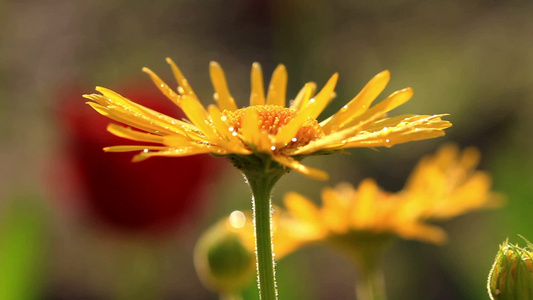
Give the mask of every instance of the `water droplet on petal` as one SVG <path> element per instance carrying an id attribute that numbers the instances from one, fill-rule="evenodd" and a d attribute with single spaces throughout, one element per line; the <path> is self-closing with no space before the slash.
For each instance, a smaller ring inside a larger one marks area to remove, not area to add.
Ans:
<path id="1" fill-rule="evenodd" d="M 271 148 L 269 148 L 273 151 L 277 149 L 276 148 L 275 146 L 271 146 Z"/>
<path id="2" fill-rule="evenodd" d="M 292 142 L 296 142 L 297 140 L 296 136 L 295 138 L 294 136 L 291 140 Z"/>

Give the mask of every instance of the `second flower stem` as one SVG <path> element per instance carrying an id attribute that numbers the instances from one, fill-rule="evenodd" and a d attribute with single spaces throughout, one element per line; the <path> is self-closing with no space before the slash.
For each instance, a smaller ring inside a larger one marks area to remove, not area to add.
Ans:
<path id="1" fill-rule="evenodd" d="M 356 291 L 357 299 L 368 300 L 386 300 L 384 281 L 383 275 L 380 269 L 377 268 L 372 270 L 364 270 L 358 279 L 356 283 Z"/>

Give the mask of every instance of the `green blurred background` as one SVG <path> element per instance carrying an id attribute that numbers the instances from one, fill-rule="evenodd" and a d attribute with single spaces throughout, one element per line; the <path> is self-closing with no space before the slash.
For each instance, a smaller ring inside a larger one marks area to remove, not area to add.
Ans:
<path id="1" fill-rule="evenodd" d="M 384 94 L 409 86 L 414 87 L 415 97 L 393 113 L 448 114 L 453 126 L 444 138 L 410 143 L 376 151 L 369 149 L 350 150 L 350 155 L 310 158 L 306 163 L 327 170 L 332 178 L 327 182 L 317 182 L 292 173 L 282 179 L 274 193 L 274 202 L 280 204 L 283 193 L 292 189 L 318 201 L 321 188 L 345 181 L 356 184 L 366 177 L 374 177 L 385 190 L 398 191 L 417 160 L 447 141 L 482 149 L 482 168 L 493 175 L 494 189 L 508 196 L 504 209 L 469 214 L 443 224 L 450 236 L 448 245 L 441 247 L 406 241 L 397 241 L 384 258 L 389 299 L 487 299 L 486 278 L 499 244 L 507 237 L 517 241 L 517 233 L 533 240 L 533 25 L 533 1 L 448 0 L 444 1 L 395 0 L 383 1 L 279 1 L 132 1 L 0 0 L 0 270 L 0 299 L 217 299 L 217 295 L 204 288 L 195 275 L 192 259 L 193 245 L 204 230 L 232 210 L 250 208 L 249 193 L 239 172 L 225 162 L 215 165 L 198 207 L 164 229 L 124 230 L 99 221 L 96 213 L 87 211 L 77 198 L 85 198 L 64 168 L 67 151 L 60 110 L 71 103 L 82 103 L 81 93 L 91 93 L 96 85 L 119 90 L 139 81 L 157 93 L 139 69 L 147 65 L 170 83 L 173 77 L 163 58 L 170 56 L 177 62 L 204 103 L 212 103 L 212 88 L 209 82 L 208 62 L 216 59 L 225 69 L 231 91 L 240 106 L 249 100 L 249 71 L 253 61 L 261 62 L 267 80 L 278 62 L 286 65 L 289 72 L 288 98 L 292 98 L 305 82 L 313 80 L 321 86 L 333 72 L 340 72 L 337 97 L 323 115 L 332 114 L 354 96 L 372 76 L 387 68 L 393 77 Z M 344 257 L 323 247 L 308 247 L 288 256 L 277 265 L 281 299 L 354 299 L 355 272 Z M 128 206 L 128 199 L 116 199 L 119 210 Z M 254 299 L 253 282 L 246 296 Z"/>

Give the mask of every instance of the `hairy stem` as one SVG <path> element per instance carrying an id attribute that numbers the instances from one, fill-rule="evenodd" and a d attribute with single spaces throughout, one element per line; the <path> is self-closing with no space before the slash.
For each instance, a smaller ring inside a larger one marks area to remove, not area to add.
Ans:
<path id="1" fill-rule="evenodd" d="M 273 187 L 282 174 L 262 174 L 262 176 L 253 176 L 258 174 L 245 173 L 248 183 L 252 191 L 253 197 L 252 201 L 254 216 L 254 223 L 258 280 L 260 295 L 260 300 L 273 300 L 277 299 L 277 289 L 275 277 L 273 249 L 271 224 L 272 220 L 272 207 L 270 197 Z"/>

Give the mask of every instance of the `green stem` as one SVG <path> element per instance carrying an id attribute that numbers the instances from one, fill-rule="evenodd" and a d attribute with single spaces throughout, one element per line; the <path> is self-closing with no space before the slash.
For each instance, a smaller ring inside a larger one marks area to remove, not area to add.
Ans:
<path id="1" fill-rule="evenodd" d="M 364 300 L 386 300 L 386 295 L 385 291 L 384 278 L 382 271 L 378 268 L 369 269 L 363 270 L 356 280 L 356 293 L 357 299 Z"/>
<path id="2" fill-rule="evenodd" d="M 328 239 L 332 244 L 345 253 L 352 259 L 356 268 L 359 272 L 356 282 L 356 295 L 358 300 L 386 300 L 386 296 L 384 278 L 381 266 L 381 260 L 386 249 L 392 240 L 393 236 L 387 233 L 379 234 L 363 231 L 352 231 L 345 234 L 339 235 L 331 235 Z"/>
<path id="3" fill-rule="evenodd" d="M 254 229 L 255 229 L 257 266 L 260 297 L 261 300 L 273 300 L 277 299 L 277 288 L 275 278 L 272 238 L 271 221 L 271 215 L 272 207 L 270 197 L 273 187 L 283 173 L 276 173 L 272 174 L 264 173 L 259 175 L 255 172 L 244 172 L 253 195 Z"/>

